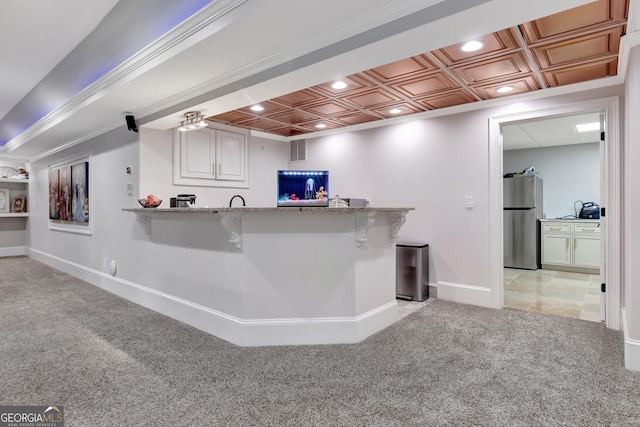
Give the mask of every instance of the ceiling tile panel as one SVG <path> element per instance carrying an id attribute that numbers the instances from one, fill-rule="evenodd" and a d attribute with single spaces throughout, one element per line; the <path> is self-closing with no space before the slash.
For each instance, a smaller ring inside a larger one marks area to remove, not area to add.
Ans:
<path id="1" fill-rule="evenodd" d="M 532 51 L 537 61 L 538 65 L 541 69 L 568 65 L 577 61 L 589 61 L 600 57 L 616 55 L 619 51 L 620 39 L 622 35 L 622 27 L 617 27 L 606 31 L 598 32 L 581 37 L 562 41 L 533 48 Z"/>
<path id="2" fill-rule="evenodd" d="M 381 119 L 380 117 L 369 114 L 362 112 L 355 112 L 357 113 L 352 113 L 345 115 L 337 116 L 332 119 L 334 121 L 338 121 L 346 126 L 359 124 Z"/>
<path id="3" fill-rule="evenodd" d="M 283 124 L 275 121 L 260 117 L 255 117 L 250 119 L 234 123 L 235 125 L 252 129 L 256 129 L 265 131 L 269 131 L 273 129 L 283 127 Z"/>
<path id="4" fill-rule="evenodd" d="M 390 85 L 393 88 L 411 98 L 420 97 L 452 90 L 453 89 L 459 89 L 460 87 L 455 81 L 450 78 L 443 72 L 437 72 L 432 74 Z"/>
<path id="5" fill-rule="evenodd" d="M 400 104 L 395 104 L 387 106 L 374 109 L 373 112 L 385 118 L 400 116 L 410 114 L 412 114 L 423 111 L 425 110 L 417 107 L 416 107 L 411 104 L 407 103 L 402 103 Z M 390 110 L 400 110 L 400 113 L 391 113 Z"/>
<path id="6" fill-rule="evenodd" d="M 227 112 L 221 114 L 210 117 L 208 119 L 224 123 L 235 123 L 240 121 L 247 120 L 253 117 L 253 115 L 247 113 L 240 110 L 235 110 Z"/>
<path id="7" fill-rule="evenodd" d="M 579 65 L 542 72 L 542 74 L 549 87 L 557 86 L 587 81 L 616 75 L 617 71 L 617 57 Z"/>
<path id="8" fill-rule="evenodd" d="M 276 101 L 290 107 L 296 107 L 306 103 L 314 102 L 323 100 L 324 98 L 321 94 L 314 91 L 310 89 L 305 89 L 285 95 L 284 95 L 274 99 Z"/>
<path id="9" fill-rule="evenodd" d="M 279 112 L 285 111 L 291 107 L 272 101 L 266 101 L 254 104 L 236 110 L 252 116 L 262 116 Z M 259 105 L 265 109 L 259 112 L 251 110 L 251 107 L 255 105 Z"/>
<path id="10" fill-rule="evenodd" d="M 400 101 L 400 98 L 394 94 L 382 88 L 375 88 L 375 89 L 345 97 L 346 100 L 362 108 L 371 108 Z"/>
<path id="11" fill-rule="evenodd" d="M 372 87 L 373 83 L 358 75 L 355 75 L 338 79 L 337 79 L 347 84 L 347 87 L 343 89 L 336 89 L 331 86 L 336 80 L 319 85 L 315 86 L 311 89 L 317 90 L 316 91 L 331 97 L 338 96 L 342 96 L 363 90 Z"/>
<path id="12" fill-rule="evenodd" d="M 573 36 L 579 33 L 596 30 L 601 27 L 613 24 L 622 23 L 626 20 L 628 5 L 628 0 L 599 0 L 594 2 L 572 9 L 520 25 L 520 28 L 527 42 L 531 44 L 547 41 L 552 38 Z"/>
<path id="13" fill-rule="evenodd" d="M 318 119 L 316 115 L 311 114 L 302 110 L 296 109 L 291 109 L 289 110 L 266 116 L 266 118 L 276 121 L 283 124 L 292 125 L 297 123 L 306 122 Z"/>
<path id="14" fill-rule="evenodd" d="M 337 101 L 333 100 L 329 100 L 318 104 L 306 105 L 304 109 L 315 114 L 323 117 L 327 117 L 335 115 L 343 114 L 350 111 L 350 107 L 347 106 Z"/>
<path id="15" fill-rule="evenodd" d="M 433 109 L 444 108 L 467 103 L 477 101 L 474 97 L 464 90 L 457 90 L 457 91 L 434 96 L 420 99 L 415 101 L 430 110 Z"/>
<path id="16" fill-rule="evenodd" d="M 524 76 L 518 79 L 511 80 L 482 85 L 477 85 L 472 88 L 483 100 L 503 97 L 515 94 L 524 93 L 537 90 L 541 87 L 533 76 L 529 75 L 530 76 Z M 507 93 L 501 93 L 497 92 L 497 89 L 504 86 L 509 86 L 513 88 L 513 90 Z"/>
<path id="17" fill-rule="evenodd" d="M 311 132 L 321 130 L 328 130 L 343 127 L 342 123 L 331 120 L 318 120 L 310 122 L 303 124 L 297 125 L 296 128 L 300 129 L 304 129 Z M 322 125 L 324 126 L 318 129 L 317 125 Z"/>
<path id="18" fill-rule="evenodd" d="M 307 133 L 309 132 L 305 129 L 299 129 L 295 127 L 290 126 L 287 126 L 283 127 L 271 129 L 270 129 L 268 133 L 270 133 L 287 137 L 290 136 Z"/>
<path id="19" fill-rule="evenodd" d="M 410 78 L 418 74 L 421 74 L 436 70 L 439 68 L 430 61 L 424 55 L 420 55 L 402 60 L 366 71 L 365 72 L 368 76 L 372 77 L 378 81 L 384 83 Z"/>
<path id="20" fill-rule="evenodd" d="M 580 7 L 479 37 L 484 46 L 474 52 L 463 52 L 459 43 L 339 78 L 348 85 L 342 89 L 334 89 L 331 81 L 262 102 L 266 110 L 254 113 L 248 106 L 212 117 L 212 120 L 286 136 L 296 136 L 321 130 L 314 126 L 321 122 L 331 129 L 478 101 L 511 96 L 551 87 L 587 81 L 616 75 L 621 37 L 625 34 L 630 0 L 597 0 Z M 506 94 L 496 92 L 503 86 L 511 86 L 512 90 Z M 400 108 L 401 112 L 397 114 L 388 113 L 392 107 Z"/>
<path id="21" fill-rule="evenodd" d="M 508 29 L 485 35 L 474 40 L 480 41 L 485 45 L 480 49 L 473 52 L 464 52 L 461 48 L 465 43 L 460 43 L 436 50 L 430 53 L 446 66 L 456 66 L 471 61 L 475 61 L 495 55 L 503 54 L 507 52 L 521 47 L 517 40 L 517 36 L 514 34 L 512 29 Z"/>
<path id="22" fill-rule="evenodd" d="M 528 73 L 532 71 L 521 51 L 482 61 L 465 65 L 451 69 L 458 76 L 468 84 L 474 84 L 486 82 L 499 79 L 508 79 L 516 77 L 521 74 Z"/>

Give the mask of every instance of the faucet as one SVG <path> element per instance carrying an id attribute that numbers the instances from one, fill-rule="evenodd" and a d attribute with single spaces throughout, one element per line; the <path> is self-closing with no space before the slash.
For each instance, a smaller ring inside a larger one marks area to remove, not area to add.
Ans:
<path id="1" fill-rule="evenodd" d="M 230 207 L 232 207 L 232 203 L 235 198 L 238 197 L 242 200 L 242 206 L 246 206 L 245 199 L 240 195 L 235 195 L 230 199 L 229 206 Z"/>

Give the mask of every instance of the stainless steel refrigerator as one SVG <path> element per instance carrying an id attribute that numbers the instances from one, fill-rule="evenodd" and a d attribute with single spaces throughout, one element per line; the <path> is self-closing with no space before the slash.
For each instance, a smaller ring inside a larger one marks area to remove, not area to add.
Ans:
<path id="1" fill-rule="evenodd" d="M 540 267 L 540 227 L 539 219 L 543 218 L 543 180 L 536 176 L 517 176 L 503 179 L 504 233 L 504 267 L 535 270 Z"/>

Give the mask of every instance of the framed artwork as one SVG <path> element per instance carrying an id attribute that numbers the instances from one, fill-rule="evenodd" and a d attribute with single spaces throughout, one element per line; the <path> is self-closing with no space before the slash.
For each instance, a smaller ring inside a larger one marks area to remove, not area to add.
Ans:
<path id="1" fill-rule="evenodd" d="M 92 233 L 91 221 L 90 176 L 90 157 L 85 155 L 53 164 L 49 166 L 49 191 L 48 195 L 49 209 L 49 228 L 57 230 L 88 234 Z"/>
<path id="2" fill-rule="evenodd" d="M 6 213 L 10 212 L 10 190 L 7 188 L 0 188 L 0 213 Z"/>
<path id="3" fill-rule="evenodd" d="M 26 197 L 24 194 L 20 194 L 14 198 L 13 203 L 12 212 L 17 213 L 22 213 L 26 212 Z"/>

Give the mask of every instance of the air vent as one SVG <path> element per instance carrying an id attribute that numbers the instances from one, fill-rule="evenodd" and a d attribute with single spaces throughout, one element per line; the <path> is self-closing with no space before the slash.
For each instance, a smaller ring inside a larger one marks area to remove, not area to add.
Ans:
<path id="1" fill-rule="evenodd" d="M 290 161 L 293 162 L 302 161 L 306 161 L 306 139 L 301 139 L 295 140 L 290 141 Z"/>

